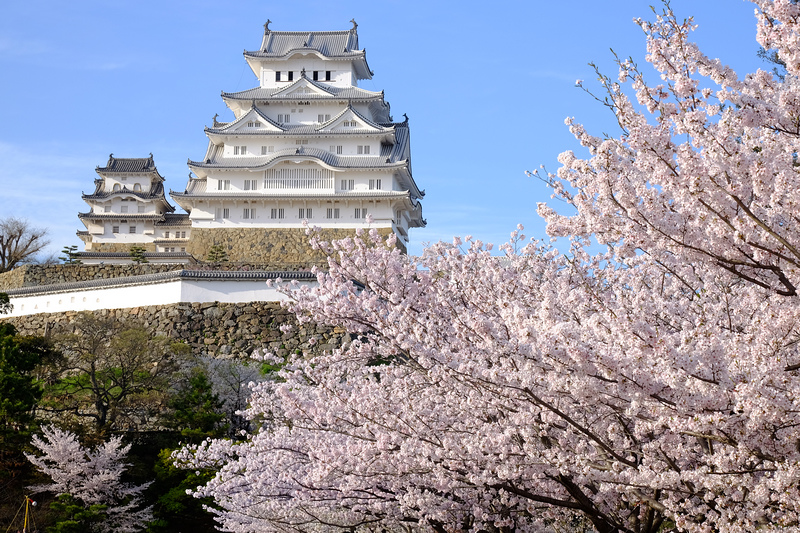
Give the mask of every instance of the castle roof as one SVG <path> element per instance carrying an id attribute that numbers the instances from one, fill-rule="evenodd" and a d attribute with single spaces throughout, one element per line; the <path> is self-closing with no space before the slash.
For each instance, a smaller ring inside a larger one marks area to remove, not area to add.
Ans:
<path id="1" fill-rule="evenodd" d="M 188 160 L 188 166 L 194 170 L 213 169 L 237 169 L 260 170 L 268 168 L 274 164 L 284 160 L 295 161 L 299 159 L 316 160 L 321 162 L 330 167 L 338 169 L 385 169 L 406 167 L 408 163 L 404 160 L 396 160 L 391 157 L 354 155 L 348 156 L 333 154 L 329 151 L 311 147 L 303 147 L 280 150 L 267 155 L 247 157 L 227 158 L 222 157 L 223 146 L 217 146 L 212 152 L 212 157 L 202 162 Z"/>
<path id="2" fill-rule="evenodd" d="M 171 227 L 175 226 L 180 227 L 191 227 L 191 221 L 188 214 L 184 213 L 175 214 L 173 213 L 167 213 L 163 215 L 163 220 L 156 221 L 155 225 L 161 227 L 167 226 Z"/>
<path id="3" fill-rule="evenodd" d="M 163 182 L 163 179 L 158 172 L 154 162 L 152 153 L 146 158 L 114 158 L 113 153 L 109 155 L 109 159 L 105 167 L 97 167 L 95 171 L 99 174 L 118 173 L 155 173 Z"/>
<path id="4" fill-rule="evenodd" d="M 394 133 L 396 127 L 407 127 L 407 123 L 377 123 L 365 116 L 349 104 L 340 112 L 325 122 L 318 124 L 294 124 L 278 123 L 271 119 L 260 109 L 254 106 L 248 111 L 232 122 L 224 123 L 215 122 L 214 127 L 205 129 L 207 134 L 216 135 L 244 135 L 261 136 L 266 135 L 277 136 L 288 135 L 292 136 L 320 134 L 331 135 L 339 135 L 387 133 Z M 346 115 L 352 115 L 358 118 L 366 127 L 343 130 L 333 130 L 329 128 Z M 248 130 L 234 129 L 242 123 L 253 120 L 253 114 L 274 127 L 274 129 L 257 128 L 252 131 Z"/>
<path id="5" fill-rule="evenodd" d="M 287 32 L 270 30 L 267 22 L 260 49 L 253 51 L 245 51 L 244 56 L 253 68 L 252 60 L 280 60 L 287 59 L 296 53 L 315 53 L 326 59 L 332 59 L 353 60 L 357 75 L 361 79 L 371 79 L 373 72 L 369 69 L 366 59 L 366 50 L 358 50 L 358 38 L 355 21 L 350 21 L 354 23 L 352 29 L 343 31 L 331 31 L 313 32 L 293 31 Z"/>
<path id="6" fill-rule="evenodd" d="M 5 291 L 10 296 L 25 296 L 83 290 L 93 288 L 100 288 L 150 284 L 180 279 L 185 280 L 214 280 L 237 281 L 282 279 L 307 280 L 311 281 L 316 279 L 316 275 L 308 271 L 214 271 L 192 270 L 176 270 L 174 271 L 117 278 L 98 279 L 76 282 L 72 282 L 13 289 Z M 99 252 L 79 252 L 73 255 L 82 258 L 105 259 L 115 259 L 129 257 L 129 253 Z M 178 259 L 191 258 L 190 254 L 183 252 L 174 252 L 170 253 L 162 252 L 145 252 L 144 257 L 149 258 L 174 258 Z"/>
<path id="7" fill-rule="evenodd" d="M 260 49 L 255 51 L 246 51 L 244 54 L 255 57 L 282 57 L 296 50 L 314 50 L 327 57 L 348 57 L 363 54 L 358 48 L 358 36 L 355 30 L 311 32 L 303 31 L 273 31 L 266 28 Z"/>
<path id="8" fill-rule="evenodd" d="M 78 213 L 78 218 L 82 220 L 86 219 L 101 220 L 154 220 L 159 221 L 164 220 L 164 215 L 156 213 L 99 213 L 90 212 L 86 213 Z"/>
<path id="9" fill-rule="evenodd" d="M 236 100 L 309 100 L 324 99 L 373 100 L 382 100 L 384 96 L 383 90 L 379 92 L 369 91 L 355 86 L 339 87 L 318 82 L 306 77 L 302 77 L 287 86 L 277 88 L 259 87 L 237 92 L 228 93 L 223 91 L 221 94 L 223 99 Z M 311 85 L 322 92 L 294 93 L 295 88 L 304 85 Z"/>
<path id="10" fill-rule="evenodd" d="M 117 196 L 134 196 L 143 200 L 154 199 L 164 199 L 164 187 L 161 181 L 152 182 L 151 186 L 149 191 L 134 191 L 127 188 L 126 186 L 117 191 L 105 192 L 102 180 L 97 179 L 96 188 L 94 193 L 88 195 L 82 193 L 82 199 L 87 200 L 102 200 Z M 175 210 L 172 206 L 169 206 L 171 210 Z"/>

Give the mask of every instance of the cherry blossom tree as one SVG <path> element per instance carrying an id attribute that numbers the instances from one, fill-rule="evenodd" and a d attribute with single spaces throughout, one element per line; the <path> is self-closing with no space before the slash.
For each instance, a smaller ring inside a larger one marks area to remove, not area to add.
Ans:
<path id="1" fill-rule="evenodd" d="M 52 478 L 52 483 L 32 487 L 35 492 L 49 492 L 59 495 L 66 494 L 89 509 L 93 506 L 105 506 L 105 519 L 93 525 L 92 531 L 105 532 L 130 532 L 141 531 L 152 516 L 151 508 L 141 506 L 141 494 L 148 484 L 135 486 L 124 483 L 121 479 L 127 467 L 125 459 L 131 445 L 122 445 L 122 437 L 116 436 L 92 450 L 82 447 L 75 434 L 52 427 L 44 427 L 42 431 L 43 437 L 33 436 L 32 444 L 42 455 L 26 454 L 27 458 L 43 473 Z"/>
<path id="2" fill-rule="evenodd" d="M 374 233 L 331 243 L 311 241 L 329 256 L 328 270 L 318 273 L 318 286 L 287 288 L 298 320 L 346 328 L 356 339 L 319 357 L 290 356 L 277 380 L 256 385 L 246 415 L 260 427 L 243 442 L 212 441 L 182 450 L 177 459 L 194 468 L 217 468 L 218 475 L 195 494 L 215 498 L 219 520 L 229 531 L 393 530 L 472 531 L 557 531 L 591 529 L 602 532 L 712 531 L 775 531 L 800 527 L 800 344 L 798 192 L 800 113 L 799 6 L 790 0 L 756 0 L 759 42 L 787 65 L 784 80 L 763 71 L 741 78 L 718 61 L 705 57 L 689 39 L 693 21 L 679 21 L 668 8 L 652 22 L 640 22 L 648 39 L 648 59 L 664 80 L 653 88 L 632 61 L 621 60 L 619 80 L 601 78 L 623 134 L 615 138 L 593 137 L 574 121 L 568 123 L 591 157 L 561 154 L 558 175 L 541 175 L 576 211 L 568 217 L 540 204 L 550 235 L 572 237 L 573 246 L 567 256 L 515 232 L 496 258 L 491 247 L 469 237 L 432 245 L 417 260 L 406 257 Z M 586 245 L 591 236 L 609 247 L 607 253 L 591 256 Z"/>

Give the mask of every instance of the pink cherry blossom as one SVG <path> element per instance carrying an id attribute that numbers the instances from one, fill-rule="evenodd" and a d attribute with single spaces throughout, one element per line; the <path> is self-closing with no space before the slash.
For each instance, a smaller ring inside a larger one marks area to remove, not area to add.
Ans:
<path id="1" fill-rule="evenodd" d="M 800 312 L 797 289 L 800 278 L 800 185 L 797 156 L 800 151 L 800 48 L 797 37 L 800 8 L 790 0 L 756 0 L 759 43 L 775 51 L 787 67 L 784 79 L 763 71 L 741 77 L 717 60 L 706 57 L 690 39 L 693 21 L 680 21 L 668 9 L 650 22 L 639 21 L 647 36 L 648 61 L 661 76 L 660 86 L 650 86 L 633 62 L 621 61 L 618 81 L 600 77 L 622 131 L 618 138 L 593 136 L 572 118 L 566 122 L 590 157 L 563 152 L 557 174 L 535 173 L 576 210 L 567 216 L 542 203 L 538 207 L 551 236 L 572 239 L 568 255 L 524 237 L 520 226 L 494 257 L 480 241 L 467 238 L 430 245 L 419 258 L 407 258 L 374 231 L 348 240 L 311 242 L 330 257 L 314 288 L 283 285 L 299 322 L 347 328 L 353 341 L 322 355 L 292 354 L 276 380 L 254 385 L 247 415 L 258 427 L 241 442 L 218 440 L 182 450 L 176 459 L 190 468 L 216 468 L 219 474 L 195 494 L 214 498 L 219 520 L 227 531 L 408 530 L 455 531 L 567 531 L 577 529 L 653 533 L 672 528 L 694 532 L 784 531 L 800 528 Z M 593 237 L 609 250 L 593 256 L 587 246 Z"/>

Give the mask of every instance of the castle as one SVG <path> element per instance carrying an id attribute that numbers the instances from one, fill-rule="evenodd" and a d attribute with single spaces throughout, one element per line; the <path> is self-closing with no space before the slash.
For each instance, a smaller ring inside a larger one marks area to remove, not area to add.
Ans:
<path id="1" fill-rule="evenodd" d="M 369 227 L 397 234 L 399 247 L 405 248 L 410 228 L 425 226 L 420 201 L 424 195 L 411 175 L 409 121 L 394 122 L 383 93 L 358 88 L 358 81 L 372 78 L 365 51 L 359 47 L 356 23 L 347 31 L 307 32 L 272 32 L 267 21 L 260 47 L 243 55 L 259 83 L 256 88 L 221 95 L 235 119 L 220 123 L 216 114 L 210 127 L 204 129 L 209 142 L 203 158 L 188 161 L 191 174 L 184 190 L 168 192 L 171 199 L 188 214 L 177 214 L 165 195 L 164 182 L 152 157 L 136 159 L 109 158 L 106 166 L 96 168 L 95 192 L 82 196 L 91 208 L 78 216 L 87 228 L 77 233 L 86 246 L 77 256 L 84 264 L 130 262 L 130 246 L 140 246 L 150 262 L 185 263 L 206 258 L 213 247 L 221 247 L 230 261 L 244 261 L 275 265 L 302 265 L 312 258 L 303 223 L 319 227 L 333 239 L 353 233 L 357 227 Z"/>
<path id="2" fill-rule="evenodd" d="M 354 235 L 358 228 L 374 228 L 384 235 L 395 233 L 398 246 L 405 251 L 410 229 L 425 226 L 420 202 L 424 194 L 412 177 L 408 118 L 395 123 L 383 93 L 359 88 L 358 81 L 372 78 L 365 51 L 359 47 L 356 22 L 346 31 L 282 32 L 271 30 L 267 21 L 260 47 L 243 55 L 258 80 L 257 88 L 221 95 L 234 117 L 229 123 L 216 120 L 204 130 L 209 142 L 202 158 L 188 161 L 189 179 L 183 190 L 169 190 L 169 200 L 152 154 L 145 158 L 118 158 L 111 154 L 105 166 L 96 168 L 95 190 L 82 196 L 90 209 L 77 215 L 86 228 L 77 232 L 86 249 L 72 255 L 82 265 L 28 266 L 0 275 L 0 290 L 8 293 L 14 306 L 11 318 L 42 314 L 219 303 L 275 302 L 283 297 L 264 280 L 288 277 L 302 283 L 315 283 L 309 266 L 324 264 L 324 258 L 309 246 L 306 225 L 318 227 L 323 237 L 331 239 Z M 226 265 L 208 261 L 222 253 Z M 178 214 L 170 199 L 186 212 Z"/>

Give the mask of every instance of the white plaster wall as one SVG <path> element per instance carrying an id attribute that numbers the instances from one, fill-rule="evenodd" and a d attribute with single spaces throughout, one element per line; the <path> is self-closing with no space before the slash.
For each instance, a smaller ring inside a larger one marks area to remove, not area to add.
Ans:
<path id="1" fill-rule="evenodd" d="M 313 71 L 321 71 L 319 82 L 338 85 L 357 85 L 357 80 L 353 72 L 352 62 L 348 61 L 338 61 L 324 60 L 315 54 L 298 54 L 286 60 L 266 62 L 262 62 L 260 83 L 261 87 L 267 87 L 271 88 L 285 86 L 291 83 L 286 81 L 287 71 L 294 71 L 294 81 L 300 78 L 301 71 L 305 68 L 308 78 L 312 79 Z M 275 71 L 282 71 L 282 81 L 275 82 Z M 325 82 L 324 77 L 324 71 L 331 71 L 331 81 Z"/>
<path id="2" fill-rule="evenodd" d="M 8 316 L 21 316 L 40 313 L 47 313 L 71 311 L 84 311 L 104 309 L 136 307 L 150 305 L 161 305 L 180 301 L 181 290 L 180 279 L 168 282 L 98 289 L 90 289 L 32 296 L 10 296 L 10 300 L 14 307 L 12 312 Z"/>
<path id="3" fill-rule="evenodd" d="M 257 301 L 284 301 L 288 299 L 274 287 L 268 287 L 266 282 L 262 280 L 243 281 L 201 280 L 183 280 L 181 284 L 181 302 L 212 302 L 216 301 L 230 303 Z M 317 284 L 313 281 L 304 281 L 298 283 L 311 284 Z"/>
<path id="4" fill-rule="evenodd" d="M 34 296 L 11 296 L 10 300 L 14 307 L 12 312 L 4 316 L 14 317 L 42 313 L 52 313 L 70 311 L 91 311 L 103 309 L 128 308 L 155 305 L 164 305 L 182 302 L 223 302 L 282 301 L 286 298 L 273 287 L 268 287 L 265 280 L 177 280 L 99 289 L 88 289 Z M 300 283 L 312 284 L 316 281 L 301 281 Z"/>

